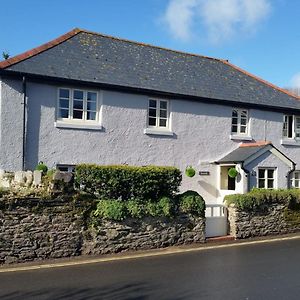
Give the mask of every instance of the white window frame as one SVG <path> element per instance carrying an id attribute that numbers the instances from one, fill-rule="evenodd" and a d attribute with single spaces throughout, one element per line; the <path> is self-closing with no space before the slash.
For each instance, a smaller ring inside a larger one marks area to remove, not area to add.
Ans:
<path id="1" fill-rule="evenodd" d="M 300 170 L 296 170 L 291 174 L 290 181 L 290 187 L 298 189 L 300 189 Z M 297 176 L 294 175 L 298 174 L 297 175 Z"/>
<path id="2" fill-rule="evenodd" d="M 237 108 L 233 108 L 231 114 L 231 134 L 235 136 L 247 136 L 249 132 L 249 112 L 247 109 Z M 237 113 L 237 124 L 233 124 L 233 111 L 236 111 Z M 245 112 L 246 112 L 246 124 L 241 124 L 242 117 L 242 113 Z M 234 132 L 232 129 L 233 126 L 237 126 L 237 132 Z M 241 129 L 242 126 L 245 126 L 245 132 L 242 132 Z"/>
<path id="3" fill-rule="evenodd" d="M 57 108 L 56 119 L 60 124 L 60 122 L 65 123 L 74 124 L 99 125 L 100 121 L 100 117 L 101 97 L 98 91 L 91 89 L 74 88 L 66 87 L 59 87 L 57 91 Z M 81 119 L 77 119 L 73 118 L 74 93 L 75 89 L 77 91 L 82 91 L 83 93 L 83 118 Z M 61 118 L 60 115 L 60 90 L 64 89 L 62 90 L 68 90 L 69 92 L 69 106 L 68 110 L 69 110 L 68 118 Z M 87 111 L 88 113 L 87 106 L 87 96 L 89 92 L 97 94 L 96 95 L 96 116 L 95 120 L 88 120 L 87 117 Z"/>
<path id="4" fill-rule="evenodd" d="M 284 115 L 283 118 L 283 126 L 282 135 L 284 139 L 291 139 L 300 140 L 300 116 L 298 115 Z M 289 119 L 290 118 L 292 118 L 292 128 L 290 128 Z M 291 136 L 289 136 L 289 132 L 291 131 Z"/>
<path id="5" fill-rule="evenodd" d="M 268 189 L 276 189 L 277 187 L 277 168 L 271 167 L 259 167 L 257 171 L 257 188 Z M 273 170 L 273 178 L 268 178 L 268 172 L 269 170 Z M 268 187 L 268 180 L 273 180 L 273 187 L 271 188 Z M 264 170 L 264 178 L 260 178 L 259 176 L 260 170 Z M 259 182 L 260 180 L 264 180 L 264 187 L 259 187 Z"/>
<path id="6" fill-rule="evenodd" d="M 147 118 L 147 128 L 158 130 L 162 130 L 169 131 L 170 129 L 170 101 L 166 99 L 150 98 L 148 99 Z M 156 101 L 156 117 L 155 115 L 156 120 L 156 124 L 154 125 L 149 125 L 150 113 L 150 100 Z M 167 104 L 166 114 L 166 118 L 160 117 L 160 103 L 162 102 L 166 102 Z M 160 126 L 159 123 L 161 119 L 165 119 L 166 121 L 166 126 Z"/>

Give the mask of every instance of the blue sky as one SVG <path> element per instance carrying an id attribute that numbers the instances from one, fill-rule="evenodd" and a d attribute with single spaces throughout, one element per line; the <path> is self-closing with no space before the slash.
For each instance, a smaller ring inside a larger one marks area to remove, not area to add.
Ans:
<path id="1" fill-rule="evenodd" d="M 294 86 L 300 86 L 300 1 L 296 0 L 87 0 L 83 1 L 73 0 L 11 0 L 7 1 L 1 0 L 0 33 L 0 51 L 7 51 L 12 56 L 30 49 L 57 37 L 62 34 L 76 27 L 179 50 L 225 59 L 254 74 L 281 87 Z"/>

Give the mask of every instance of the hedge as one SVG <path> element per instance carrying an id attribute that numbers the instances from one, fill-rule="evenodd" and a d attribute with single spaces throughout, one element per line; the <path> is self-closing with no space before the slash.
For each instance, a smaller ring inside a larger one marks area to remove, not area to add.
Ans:
<path id="1" fill-rule="evenodd" d="M 179 211 L 182 213 L 186 213 L 197 216 L 201 216 L 204 217 L 206 207 L 204 199 L 195 191 L 193 191 L 189 190 L 177 196 L 178 205 L 179 207 Z"/>
<path id="2" fill-rule="evenodd" d="M 280 189 L 276 190 L 264 189 L 253 189 L 248 193 L 244 194 L 240 194 L 228 195 L 224 199 L 227 205 L 234 204 L 238 208 L 242 210 L 250 210 L 258 208 L 264 205 L 275 203 L 280 203 L 286 205 L 286 207 L 291 208 L 298 206 L 300 202 L 300 190 L 296 189 Z"/>
<path id="3" fill-rule="evenodd" d="M 75 184 L 78 189 L 95 195 L 101 199 L 117 199 L 121 200 L 138 199 L 142 200 L 147 199 L 157 200 L 164 196 L 172 197 L 178 192 L 182 177 L 180 170 L 174 167 L 168 167 L 148 166 L 142 167 L 118 165 L 113 165 L 103 166 L 88 164 L 80 164 L 75 169 Z"/>

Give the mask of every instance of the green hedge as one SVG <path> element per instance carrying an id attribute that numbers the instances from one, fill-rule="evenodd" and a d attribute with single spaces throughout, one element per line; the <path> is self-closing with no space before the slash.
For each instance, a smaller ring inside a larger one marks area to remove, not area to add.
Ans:
<path id="1" fill-rule="evenodd" d="M 238 208 L 242 210 L 249 210 L 261 207 L 261 206 L 270 204 L 274 203 L 278 203 L 285 204 L 289 208 L 293 208 L 299 205 L 300 201 L 300 190 L 296 189 L 280 189 L 276 190 L 264 189 L 254 189 L 248 193 L 244 194 L 240 194 L 228 195 L 224 198 L 227 205 L 234 204 Z"/>
<path id="2" fill-rule="evenodd" d="M 76 167 L 75 172 L 75 183 L 76 187 L 85 192 L 97 195 L 101 199 L 117 199 L 121 200 L 138 199 L 158 199 L 164 196 L 173 197 L 178 191 L 182 178 L 180 170 L 174 167 L 163 167 L 151 166 L 141 167 L 117 165 L 102 166 L 87 164 L 81 164 Z"/>
<path id="3" fill-rule="evenodd" d="M 179 208 L 179 212 L 191 214 L 196 216 L 200 216 L 204 217 L 205 213 L 205 202 L 201 196 L 195 191 L 193 191 L 189 190 L 177 196 Z"/>

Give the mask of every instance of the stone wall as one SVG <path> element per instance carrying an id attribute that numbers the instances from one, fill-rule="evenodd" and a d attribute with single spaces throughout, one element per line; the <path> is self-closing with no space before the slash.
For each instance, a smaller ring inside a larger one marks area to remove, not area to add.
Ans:
<path id="1" fill-rule="evenodd" d="M 268 204 L 252 210 L 242 210 L 237 208 L 232 205 L 228 206 L 228 216 L 230 231 L 231 235 L 238 239 L 261 236 L 284 234 L 300 231 L 300 211 L 288 209 L 285 204 Z"/>
<path id="2" fill-rule="evenodd" d="M 128 250 L 149 249 L 166 247 L 173 245 L 178 245 L 194 243 L 201 243 L 205 242 L 205 219 L 200 217 L 193 217 L 186 215 L 181 215 L 173 219 L 159 218 L 153 218 L 149 217 L 142 220 L 131 219 L 121 222 L 102 221 L 99 225 L 90 229 L 85 232 L 83 248 L 83 254 L 100 254 L 113 253 Z"/>
<path id="3" fill-rule="evenodd" d="M 129 219 L 122 222 L 115 222 L 103 221 L 96 226 L 89 226 L 87 219 L 92 202 L 84 202 L 61 199 L 50 200 L 40 199 L 17 199 L 9 200 L 0 199 L 0 264 L 22 262 L 45 259 L 76 256 L 86 254 L 94 254 L 115 253 L 126 250 L 147 249 L 205 241 L 205 219 L 182 215 L 170 220 L 162 218 L 146 218 L 142 220 L 135 220 Z"/>

